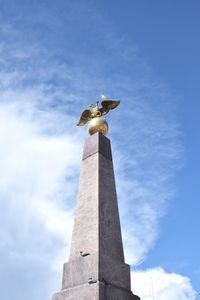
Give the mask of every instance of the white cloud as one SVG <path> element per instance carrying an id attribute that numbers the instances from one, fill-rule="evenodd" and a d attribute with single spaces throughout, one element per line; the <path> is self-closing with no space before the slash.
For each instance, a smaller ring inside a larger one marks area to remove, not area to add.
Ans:
<path id="1" fill-rule="evenodd" d="M 76 188 L 74 181 L 79 165 L 80 147 L 77 138 L 66 135 L 48 136 L 44 134 L 37 125 L 19 115 L 8 106 L 0 106 L 0 137 L 1 143 L 0 154 L 1 160 L 0 179 L 0 190 L 1 220 L 2 224 L 0 229 L 1 241 L 8 249 L 11 252 L 20 255 L 22 250 L 20 246 L 24 245 L 23 251 L 25 255 L 31 255 L 29 244 L 29 238 L 31 235 L 31 246 L 33 252 L 37 247 L 37 243 L 41 241 L 41 236 L 37 233 L 39 225 L 41 229 L 40 234 L 43 236 L 51 234 L 53 238 L 59 238 L 68 243 L 71 235 L 73 221 L 72 216 L 71 206 L 68 202 L 72 201 L 70 196 L 74 195 Z M 62 201 L 66 198 L 66 204 Z M 45 245 L 45 239 L 42 243 Z"/>
<path id="2" fill-rule="evenodd" d="M 196 293 L 192 287 L 191 283 L 189 278 L 176 273 L 167 273 L 162 267 L 156 267 L 158 268 L 148 269 L 143 271 L 139 270 L 132 273 L 132 288 L 133 292 L 141 297 L 141 300 L 173 300 L 194 300 L 196 296 Z"/>
<path id="3" fill-rule="evenodd" d="M 58 112 L 50 113 L 41 118 L 34 105 L 29 102 L 31 112 L 22 111 L 19 103 L 9 101 L 0 105 L 0 139 L 1 143 L 0 152 L 1 163 L 0 174 L 0 217 L 1 221 L 0 232 L 0 251 L 2 259 L 0 270 L 0 276 L 4 274 L 1 290 L 8 298 L 12 298 L 12 293 L 6 293 L 7 280 L 7 274 L 10 274 L 10 284 L 20 286 L 19 281 L 30 280 L 26 276 L 28 269 L 32 268 L 32 276 L 37 273 L 37 280 L 33 281 L 33 290 L 35 290 L 44 271 L 39 271 L 41 267 L 45 269 L 47 283 L 51 281 L 54 273 L 62 269 L 62 261 L 67 259 L 73 223 L 73 209 L 77 189 L 81 150 L 80 141 L 81 137 L 77 135 L 72 136 L 68 133 L 53 133 L 45 131 L 46 123 L 50 124 L 60 116 Z M 55 278 L 50 289 L 44 286 L 38 291 L 38 295 L 43 295 L 46 299 L 49 294 L 56 290 L 57 278 Z M 36 299 L 33 292 L 29 299 Z M 29 283 L 26 288 L 29 289 Z"/>

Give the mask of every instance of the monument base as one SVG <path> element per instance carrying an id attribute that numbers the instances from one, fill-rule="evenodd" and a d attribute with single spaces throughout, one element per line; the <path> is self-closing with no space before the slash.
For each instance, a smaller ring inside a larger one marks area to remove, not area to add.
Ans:
<path id="1" fill-rule="evenodd" d="M 123 289 L 121 288 L 108 283 L 98 281 L 98 282 L 91 284 L 86 283 L 75 287 L 63 290 L 62 290 L 58 293 L 54 294 L 52 300 L 123 300 L 139 300 L 140 298 L 132 293 L 130 290 Z"/>

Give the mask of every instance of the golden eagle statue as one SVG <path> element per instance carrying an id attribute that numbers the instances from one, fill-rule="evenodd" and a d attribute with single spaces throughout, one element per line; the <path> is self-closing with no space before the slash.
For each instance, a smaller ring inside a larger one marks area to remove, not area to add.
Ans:
<path id="1" fill-rule="evenodd" d="M 106 114 L 112 109 L 116 108 L 120 103 L 120 100 L 114 99 L 110 99 L 102 95 L 102 98 L 101 107 L 99 107 L 99 101 L 98 101 L 94 104 L 89 105 L 90 108 L 85 109 L 82 113 L 80 118 L 77 124 L 77 126 L 81 126 L 89 122 L 89 132 L 90 134 L 94 134 L 96 132 L 100 132 L 105 135 L 108 131 L 108 126 L 107 122 L 103 119 L 101 117 Z"/>

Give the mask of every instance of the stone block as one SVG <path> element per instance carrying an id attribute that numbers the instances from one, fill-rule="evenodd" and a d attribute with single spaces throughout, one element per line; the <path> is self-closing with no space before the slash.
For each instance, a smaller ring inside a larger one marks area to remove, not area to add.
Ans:
<path id="1" fill-rule="evenodd" d="M 63 269 L 63 278 L 62 289 L 65 289 L 81 285 L 87 283 L 89 278 L 93 278 L 97 280 L 98 280 L 99 277 L 98 272 L 99 268 L 98 255 L 96 252 L 96 254 L 85 256 L 87 257 L 79 257 L 78 259 L 72 260 L 64 264 Z"/>

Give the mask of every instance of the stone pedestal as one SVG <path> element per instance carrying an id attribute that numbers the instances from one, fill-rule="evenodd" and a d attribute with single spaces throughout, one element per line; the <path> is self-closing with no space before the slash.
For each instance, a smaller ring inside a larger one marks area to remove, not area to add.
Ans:
<path id="1" fill-rule="evenodd" d="M 120 225 L 112 158 L 110 140 L 98 132 L 88 138 L 85 143 L 77 203 L 70 253 L 69 262 L 65 263 L 63 269 L 63 275 L 62 290 L 53 296 L 53 300 L 136 300 L 141 299 L 131 293 L 130 286 L 130 266 L 124 262 L 124 257 Z M 87 255 L 81 256 L 80 251 Z"/>

